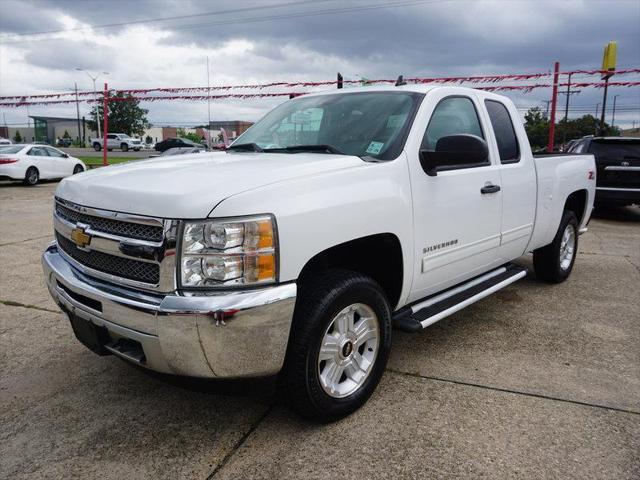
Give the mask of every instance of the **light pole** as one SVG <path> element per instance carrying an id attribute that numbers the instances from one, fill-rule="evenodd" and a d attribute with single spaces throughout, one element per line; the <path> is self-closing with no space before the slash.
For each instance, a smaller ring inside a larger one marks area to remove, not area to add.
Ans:
<path id="1" fill-rule="evenodd" d="M 99 74 L 93 75 L 88 71 L 79 67 L 76 67 L 75 70 L 85 72 L 91 79 L 93 83 L 93 88 L 94 94 L 97 98 L 96 81 L 100 76 Z M 97 105 L 96 108 L 96 114 L 95 112 L 97 129 L 98 138 L 101 138 L 100 122 Z M 102 75 L 109 75 L 109 72 L 104 72 L 103 70 Z"/>
<path id="2" fill-rule="evenodd" d="M 621 95 L 614 95 L 613 102 L 613 107 L 611 128 L 613 129 L 615 120 L 616 102 L 617 97 Z"/>

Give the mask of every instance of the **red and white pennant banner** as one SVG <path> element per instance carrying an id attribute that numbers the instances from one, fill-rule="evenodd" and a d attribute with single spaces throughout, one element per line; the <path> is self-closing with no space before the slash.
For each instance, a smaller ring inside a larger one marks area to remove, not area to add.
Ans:
<path id="1" fill-rule="evenodd" d="M 331 81 L 309 82 L 276 82 L 261 84 L 253 84 L 200 87 L 170 87 L 143 89 L 130 89 L 116 90 L 116 93 L 130 94 L 136 96 L 153 94 L 206 93 L 213 91 L 226 91 L 236 89 L 253 89 L 307 87 L 329 86 L 337 84 L 336 79 Z M 430 78 L 406 78 L 407 82 L 417 84 L 446 83 L 470 83 L 474 84 L 483 83 L 497 83 L 505 81 L 524 81 L 550 77 L 552 72 L 540 73 L 475 76 L 438 77 Z M 75 92 L 62 92 L 60 93 L 31 95 L 21 96 L 0 96 L 0 101 L 15 101 L 11 103 L 32 104 L 41 104 L 35 99 L 57 99 L 76 96 Z M 344 80 L 343 84 L 394 84 L 396 79 L 379 79 L 363 80 Z M 576 74 L 587 75 L 598 75 L 604 72 L 597 70 L 575 70 L 560 73 L 563 75 Z M 517 86 L 505 86 L 501 91 L 518 90 L 530 90 L 542 87 L 535 85 L 521 88 Z M 615 75 L 634 74 L 640 73 L 640 68 L 617 70 Z M 82 91 L 76 94 L 81 98 L 91 97 L 96 98 L 101 92 Z M 206 98 L 253 98 L 251 97 L 228 97 L 217 95 L 211 95 Z M 631 82 L 610 82 L 610 85 L 628 86 L 624 84 Z M 76 100 L 65 100 L 60 103 L 74 103 Z M 276 96 L 285 96 L 289 93 L 284 93 Z M 0 103 L 0 105 L 10 106 L 10 104 Z"/>
<path id="2" fill-rule="evenodd" d="M 129 93 L 130 96 L 120 97 L 110 97 L 108 101 L 131 101 L 136 100 L 144 102 L 171 101 L 178 101 L 182 100 L 193 101 L 232 99 L 244 99 L 282 97 L 294 97 L 303 95 L 309 92 L 277 92 L 275 93 L 251 93 L 241 94 L 235 93 L 208 95 L 185 95 L 137 96 Z M 19 98 L 19 101 L 11 102 L 0 102 L 0 107 L 13 108 L 27 106 L 72 104 L 77 102 L 90 103 L 99 103 L 103 100 L 95 98 L 84 99 L 80 100 L 70 99 L 46 100 L 52 96 L 38 96 L 37 100 L 28 100 L 35 97 L 0 97 L 0 99 L 8 99 Z M 536 89 L 553 87 L 551 84 L 538 84 L 527 85 L 500 85 L 480 86 L 474 87 L 484 91 L 499 92 L 519 91 L 524 93 L 528 93 Z M 607 84 L 603 82 L 577 82 L 570 85 L 576 88 L 604 88 Z M 608 82 L 608 87 L 635 87 L 640 86 L 640 81 L 632 81 L 628 82 Z M 189 89 L 177 88 L 176 91 L 201 91 L 197 89 Z M 569 83 L 561 83 L 558 87 L 567 87 Z M 172 91 L 172 89 L 161 89 L 163 93 Z M 424 81 L 419 83 L 432 83 Z M 138 94 L 144 92 L 138 90 Z"/>

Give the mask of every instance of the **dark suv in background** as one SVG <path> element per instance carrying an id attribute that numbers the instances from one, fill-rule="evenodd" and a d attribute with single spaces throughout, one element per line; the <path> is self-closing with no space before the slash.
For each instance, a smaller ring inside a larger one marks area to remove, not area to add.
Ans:
<path id="1" fill-rule="evenodd" d="M 574 144 L 570 149 L 570 153 L 590 153 L 595 156 L 597 171 L 596 205 L 607 205 L 624 206 L 634 204 L 640 204 L 640 138 L 626 137 L 585 137 Z"/>
<path id="2" fill-rule="evenodd" d="M 206 145 L 198 144 L 190 140 L 183 138 L 169 138 L 160 142 L 156 143 L 155 148 L 156 151 L 163 152 L 171 148 L 186 148 L 184 147 L 206 149 Z"/>

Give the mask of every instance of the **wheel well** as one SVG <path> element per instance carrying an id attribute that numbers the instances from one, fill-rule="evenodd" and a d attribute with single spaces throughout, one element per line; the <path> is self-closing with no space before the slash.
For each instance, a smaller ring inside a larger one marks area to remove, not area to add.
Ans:
<path id="1" fill-rule="evenodd" d="M 298 281 L 302 285 L 307 278 L 332 268 L 342 268 L 362 273 L 371 277 L 378 283 L 385 293 L 392 309 L 397 305 L 401 293 L 403 278 L 403 262 L 400 241 L 393 233 L 383 233 L 360 238 L 337 245 L 321 252 L 309 260 L 300 273 Z"/>
<path id="2" fill-rule="evenodd" d="M 586 190 L 579 190 L 570 194 L 565 203 L 564 209 L 572 211 L 576 216 L 578 220 L 578 225 L 580 225 L 584 216 L 587 199 L 588 195 Z"/>

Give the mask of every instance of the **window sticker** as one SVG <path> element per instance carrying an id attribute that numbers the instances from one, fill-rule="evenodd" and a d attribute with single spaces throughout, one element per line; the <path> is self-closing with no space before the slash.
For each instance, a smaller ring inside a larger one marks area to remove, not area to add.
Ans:
<path id="1" fill-rule="evenodd" d="M 372 141 L 369 145 L 365 153 L 376 155 L 380 153 L 385 143 Z"/>

